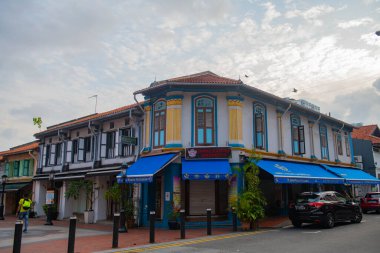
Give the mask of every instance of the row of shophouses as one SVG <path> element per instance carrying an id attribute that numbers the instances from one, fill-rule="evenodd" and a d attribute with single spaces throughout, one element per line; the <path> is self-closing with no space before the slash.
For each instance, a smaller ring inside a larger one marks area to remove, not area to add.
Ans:
<path id="1" fill-rule="evenodd" d="M 136 103 L 102 113 L 97 113 L 54 125 L 35 134 L 36 141 L 0 153 L 0 166 L 8 178 L 5 193 L 5 214 L 15 213 L 18 199 L 23 192 L 30 193 L 35 204 L 34 209 L 38 215 L 44 215 L 42 207 L 45 203 L 48 190 L 54 189 L 60 220 L 82 212 L 87 208 L 84 194 L 77 200 L 64 198 L 69 181 L 84 179 L 93 180 L 95 221 L 110 219 L 117 208 L 115 204 L 105 198 L 105 192 L 115 183 L 128 183 L 134 191 L 129 197 L 133 199 L 135 220 L 139 226 L 147 225 L 149 211 L 156 210 L 157 226 L 166 227 L 168 216 L 173 207 L 185 209 L 189 222 L 201 222 L 207 208 L 211 208 L 213 216 L 221 223 L 230 221 L 230 205 L 243 186 L 243 172 L 238 170 L 253 151 L 263 157 L 259 163 L 261 186 L 268 203 L 266 209 L 267 215 L 285 214 L 288 206 L 298 192 L 304 191 L 333 190 L 356 195 L 376 188 L 378 183 L 380 160 L 380 133 L 377 125 L 370 134 L 375 139 L 371 143 L 377 165 L 362 169 L 356 167 L 352 134 L 354 126 L 319 112 L 319 108 L 303 101 L 284 99 L 245 84 L 241 81 L 223 77 L 208 71 L 201 73 L 155 82 L 133 94 Z M 127 163 L 126 176 L 122 179 L 120 172 Z M 145 101 L 136 101 L 136 95 L 143 95 Z"/>

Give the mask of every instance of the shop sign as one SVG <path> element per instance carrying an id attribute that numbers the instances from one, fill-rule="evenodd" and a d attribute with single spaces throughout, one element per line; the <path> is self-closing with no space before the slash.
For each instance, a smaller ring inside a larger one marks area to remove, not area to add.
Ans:
<path id="1" fill-rule="evenodd" d="M 137 145 L 137 138 L 135 137 L 125 136 L 121 136 L 121 143 L 125 145 Z"/>
<path id="2" fill-rule="evenodd" d="M 227 158 L 231 157 L 231 148 L 227 147 L 211 147 L 209 148 L 186 148 L 185 153 L 185 157 L 187 160 L 200 159 L 216 159 Z"/>
<path id="3" fill-rule="evenodd" d="M 47 205 L 54 204 L 54 190 L 47 190 L 46 195 L 46 203 Z"/>

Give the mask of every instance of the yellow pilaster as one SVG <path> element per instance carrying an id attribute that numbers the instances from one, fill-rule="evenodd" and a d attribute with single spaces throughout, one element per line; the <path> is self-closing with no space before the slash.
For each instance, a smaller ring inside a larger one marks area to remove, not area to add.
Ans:
<path id="1" fill-rule="evenodd" d="M 169 98 L 167 101 L 167 108 L 166 129 L 166 146 L 169 147 L 178 147 L 182 146 L 182 98 L 177 97 L 172 99 Z"/>
<path id="2" fill-rule="evenodd" d="M 229 113 L 229 145 L 232 146 L 243 146 L 243 135 L 242 116 L 242 109 L 243 103 L 241 99 L 233 98 L 227 98 L 228 107 Z"/>
<path id="3" fill-rule="evenodd" d="M 144 119 L 145 127 L 145 134 L 144 132 L 145 139 L 144 148 L 150 148 L 151 137 L 150 132 L 151 134 L 151 111 L 152 109 L 150 105 L 144 107 L 145 113 L 145 121 Z"/>

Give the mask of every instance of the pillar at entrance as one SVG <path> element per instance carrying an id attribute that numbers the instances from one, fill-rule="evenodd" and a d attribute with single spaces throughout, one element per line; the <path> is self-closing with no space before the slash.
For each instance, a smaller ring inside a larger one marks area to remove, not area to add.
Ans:
<path id="1" fill-rule="evenodd" d="M 229 113 L 229 146 L 234 147 L 244 147 L 243 140 L 243 135 L 242 116 L 243 98 L 238 96 L 226 96 Z"/>

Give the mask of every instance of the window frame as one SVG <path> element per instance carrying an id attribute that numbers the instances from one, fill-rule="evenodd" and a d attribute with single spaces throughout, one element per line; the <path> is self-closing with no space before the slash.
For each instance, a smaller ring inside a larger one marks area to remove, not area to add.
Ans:
<path id="1" fill-rule="evenodd" d="M 216 146 L 216 111 L 216 98 L 212 96 L 206 95 L 198 95 L 193 97 L 193 119 L 194 125 L 193 123 L 194 132 L 193 139 L 194 137 L 195 146 Z M 212 107 L 204 106 L 197 106 L 197 101 L 202 99 L 207 99 L 212 101 Z M 202 110 L 203 122 L 202 126 L 199 126 L 198 110 Z M 211 143 L 207 141 L 207 131 L 211 128 Z M 201 143 L 198 132 L 200 128 L 204 131 L 202 135 L 203 139 Z M 211 109 L 211 121 L 208 118 L 207 114 L 210 113 L 207 111 Z M 211 122 L 211 126 L 210 128 L 207 124 L 209 122 Z"/>
<path id="2" fill-rule="evenodd" d="M 290 116 L 291 130 L 292 151 L 293 156 L 294 155 L 303 155 L 306 153 L 305 140 L 305 130 L 304 125 L 300 125 L 302 124 L 300 116 L 293 114 Z"/>
<path id="3" fill-rule="evenodd" d="M 266 147 L 267 142 L 266 137 L 267 137 L 266 128 L 267 121 L 266 114 L 266 106 L 261 103 L 254 103 L 253 106 L 253 123 L 254 129 L 253 127 L 254 137 L 253 135 L 254 141 L 254 147 L 257 149 L 264 150 L 268 149 Z M 261 131 L 258 131 L 258 127 L 257 120 L 259 118 L 258 115 L 261 115 Z M 258 145 L 258 137 L 257 139 L 259 133 L 261 133 L 261 145 L 262 146 Z M 262 112 L 257 112 L 257 108 L 261 108 Z"/>
<path id="4" fill-rule="evenodd" d="M 126 157 L 133 156 L 135 153 L 135 145 L 123 144 L 120 141 L 120 151 L 119 153 L 121 157 Z M 135 137 L 135 131 L 133 127 L 127 127 L 119 129 L 119 134 L 121 140 L 122 136 Z M 126 134 L 123 134 L 124 133 Z"/>
<path id="5" fill-rule="evenodd" d="M 153 104 L 152 117 L 152 121 L 153 125 L 152 130 L 152 145 L 154 149 L 164 147 L 166 144 L 166 126 L 167 106 L 167 102 L 163 99 L 159 99 Z M 162 108 L 159 108 L 160 105 L 162 105 Z"/>
<path id="6" fill-rule="evenodd" d="M 347 132 L 345 132 L 344 135 L 345 144 L 346 156 L 348 157 L 352 156 L 351 155 L 350 139 L 349 136 Z"/>
<path id="7" fill-rule="evenodd" d="M 23 160 L 23 170 L 22 175 L 25 176 L 29 176 L 30 160 Z M 27 164 L 28 166 L 25 165 Z"/>
<path id="8" fill-rule="evenodd" d="M 112 159 L 115 158 L 117 154 L 115 154 L 116 138 L 116 131 L 108 131 L 110 132 L 106 132 L 106 157 L 104 158 L 108 159 Z M 111 139 L 111 144 L 110 142 Z"/>
<path id="9" fill-rule="evenodd" d="M 321 159 L 325 159 L 329 160 L 329 155 L 328 138 L 328 130 L 326 125 L 321 124 L 319 127 L 320 144 L 321 152 Z M 326 143 L 325 147 L 323 146 L 323 142 L 322 141 L 324 136 L 325 140 L 325 144 Z M 326 156 L 324 156 L 323 152 L 324 147 L 326 149 Z M 322 131 L 323 130 L 325 131 Z"/>
<path id="10" fill-rule="evenodd" d="M 341 155 L 343 155 L 343 151 L 342 138 L 341 132 L 337 131 L 336 132 L 336 139 L 337 151 L 337 155 L 343 156 Z"/>
<path id="11" fill-rule="evenodd" d="M 19 161 L 13 161 L 13 177 L 19 177 L 20 173 L 20 168 L 21 162 Z M 16 171 L 16 164 L 18 165 L 17 168 L 17 173 L 15 173 Z"/>

